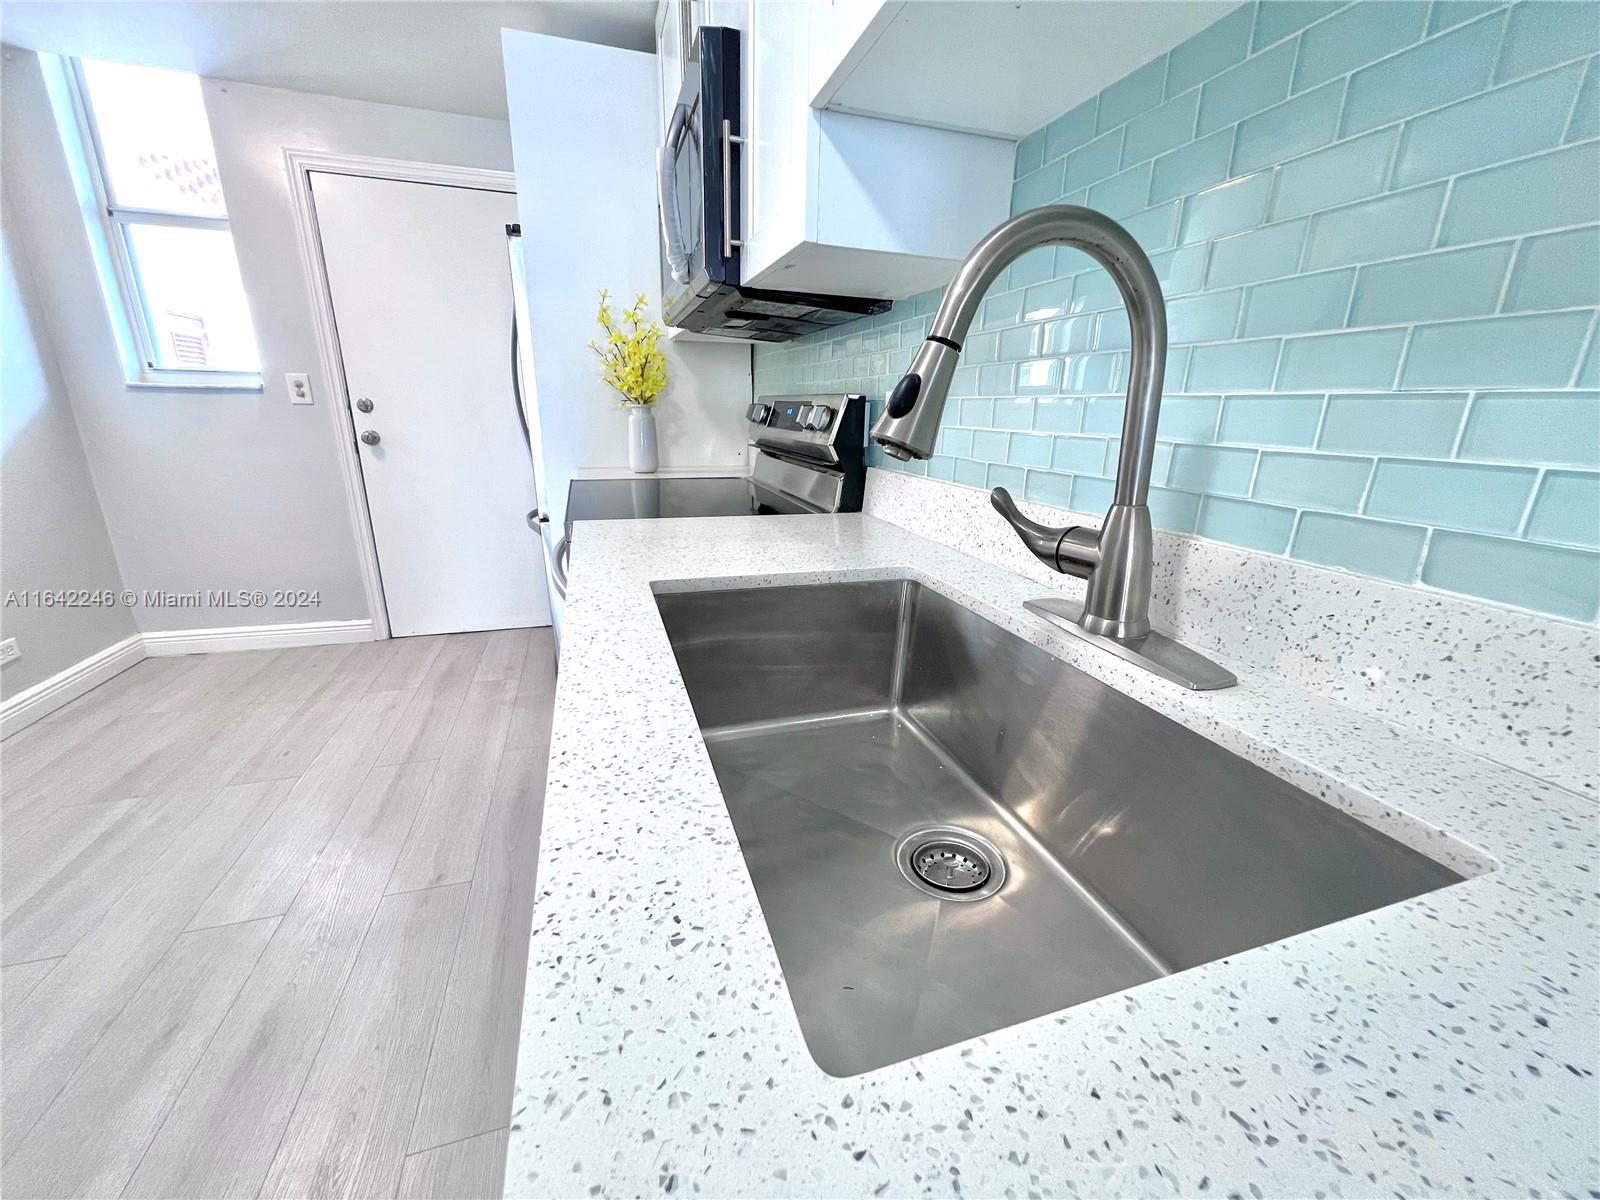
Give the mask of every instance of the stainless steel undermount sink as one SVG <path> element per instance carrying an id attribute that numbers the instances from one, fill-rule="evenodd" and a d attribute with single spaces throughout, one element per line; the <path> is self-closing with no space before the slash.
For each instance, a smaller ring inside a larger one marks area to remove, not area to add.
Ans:
<path id="1" fill-rule="evenodd" d="M 658 593 L 658 604 L 766 919 L 808 1047 L 821 1069 L 838 1076 L 854 1075 L 1458 882 L 1462 876 L 1266 772 L 913 580 Z"/>

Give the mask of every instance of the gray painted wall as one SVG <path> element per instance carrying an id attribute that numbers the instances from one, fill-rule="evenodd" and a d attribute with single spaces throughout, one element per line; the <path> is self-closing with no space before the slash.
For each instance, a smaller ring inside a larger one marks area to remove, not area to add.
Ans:
<path id="1" fill-rule="evenodd" d="M 54 352 L 40 333 L 25 258 L 11 235 L 13 220 L 8 196 L 0 226 L 0 441 L 3 445 L 0 479 L 0 592 L 62 589 L 121 590 L 122 581 Z M 70 609 L 9 604 L 0 610 L 0 635 L 17 638 L 23 656 L 0 671 L 0 696 L 10 697 L 136 632 L 131 612 L 121 605 Z"/>
<path id="2" fill-rule="evenodd" d="M 340 471 L 332 411 L 333 382 L 321 372 L 295 232 L 283 156 L 284 147 L 509 170 L 509 137 L 504 122 L 208 80 L 204 88 L 244 281 L 260 341 L 266 384 L 264 393 L 216 394 L 128 389 L 124 380 L 35 55 L 5 49 L 0 162 L 17 215 L 16 234 L 33 252 L 44 322 L 54 342 L 127 587 L 178 591 L 224 588 L 311 589 L 321 594 L 317 609 L 142 609 L 134 617 L 143 632 L 290 622 L 361 619 L 369 616 Z M 283 383 L 284 372 L 310 372 L 317 403 L 291 408 Z"/>

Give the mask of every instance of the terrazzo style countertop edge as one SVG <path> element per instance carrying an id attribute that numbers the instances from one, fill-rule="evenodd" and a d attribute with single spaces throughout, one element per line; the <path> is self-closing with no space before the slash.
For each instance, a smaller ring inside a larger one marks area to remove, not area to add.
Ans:
<path id="1" fill-rule="evenodd" d="M 1155 531 L 1151 617 L 1155 625 L 1207 655 L 1222 656 L 1365 714 L 1528 772 L 1595 800 L 1599 794 L 1600 746 L 1573 733 L 1600 729 L 1600 626 L 1546 616 L 1186 535 Z M 1045 585 L 1045 593 L 1082 599 L 1083 582 L 1051 571 L 1033 558 L 980 489 L 877 468 L 868 470 L 864 512 Z M 1049 526 L 1100 524 L 1100 514 L 1081 514 L 1022 499 L 1023 511 Z"/>
<path id="2" fill-rule="evenodd" d="M 1237 689 L 1196 695 L 1137 670 L 1024 612 L 1040 584 L 867 516 L 613 521 L 587 526 L 570 574 L 506 1180 L 507 1196 L 689 1194 L 713 1196 L 982 1195 L 1584 1194 L 1596 1184 L 1596 834 L 1592 803 L 1559 787 L 1376 720 L 1245 667 Z M 660 589 L 910 575 L 1202 734 L 1472 876 L 1461 884 L 850 1079 L 827 1076 L 811 1061 L 651 591 Z"/>

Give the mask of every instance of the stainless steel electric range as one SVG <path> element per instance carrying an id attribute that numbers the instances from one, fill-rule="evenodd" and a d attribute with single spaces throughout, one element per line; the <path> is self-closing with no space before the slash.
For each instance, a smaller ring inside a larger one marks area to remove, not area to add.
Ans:
<path id="1" fill-rule="evenodd" d="M 617 479 L 576 479 L 569 484 L 564 533 L 553 554 L 555 583 L 563 596 L 575 522 L 597 520 L 860 512 L 864 488 L 867 402 L 860 394 L 766 396 L 751 404 L 745 414 L 751 452 L 748 476 L 680 477 L 639 476 Z"/>

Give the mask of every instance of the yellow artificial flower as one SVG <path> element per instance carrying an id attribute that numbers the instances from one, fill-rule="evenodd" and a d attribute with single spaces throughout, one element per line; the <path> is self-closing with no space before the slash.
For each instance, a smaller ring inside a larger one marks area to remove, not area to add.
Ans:
<path id="1" fill-rule="evenodd" d="M 634 304 L 623 311 L 620 323 L 613 317 L 609 302 L 609 291 L 601 290 L 596 320 L 606 335 L 604 348 L 592 340 L 587 344 L 601 360 L 603 381 L 621 395 L 623 405 L 645 406 L 654 404 L 667 383 L 666 359 L 658 344 L 663 330 L 654 322 L 645 322 L 643 315 L 648 305 L 644 293 L 637 294 Z"/>

